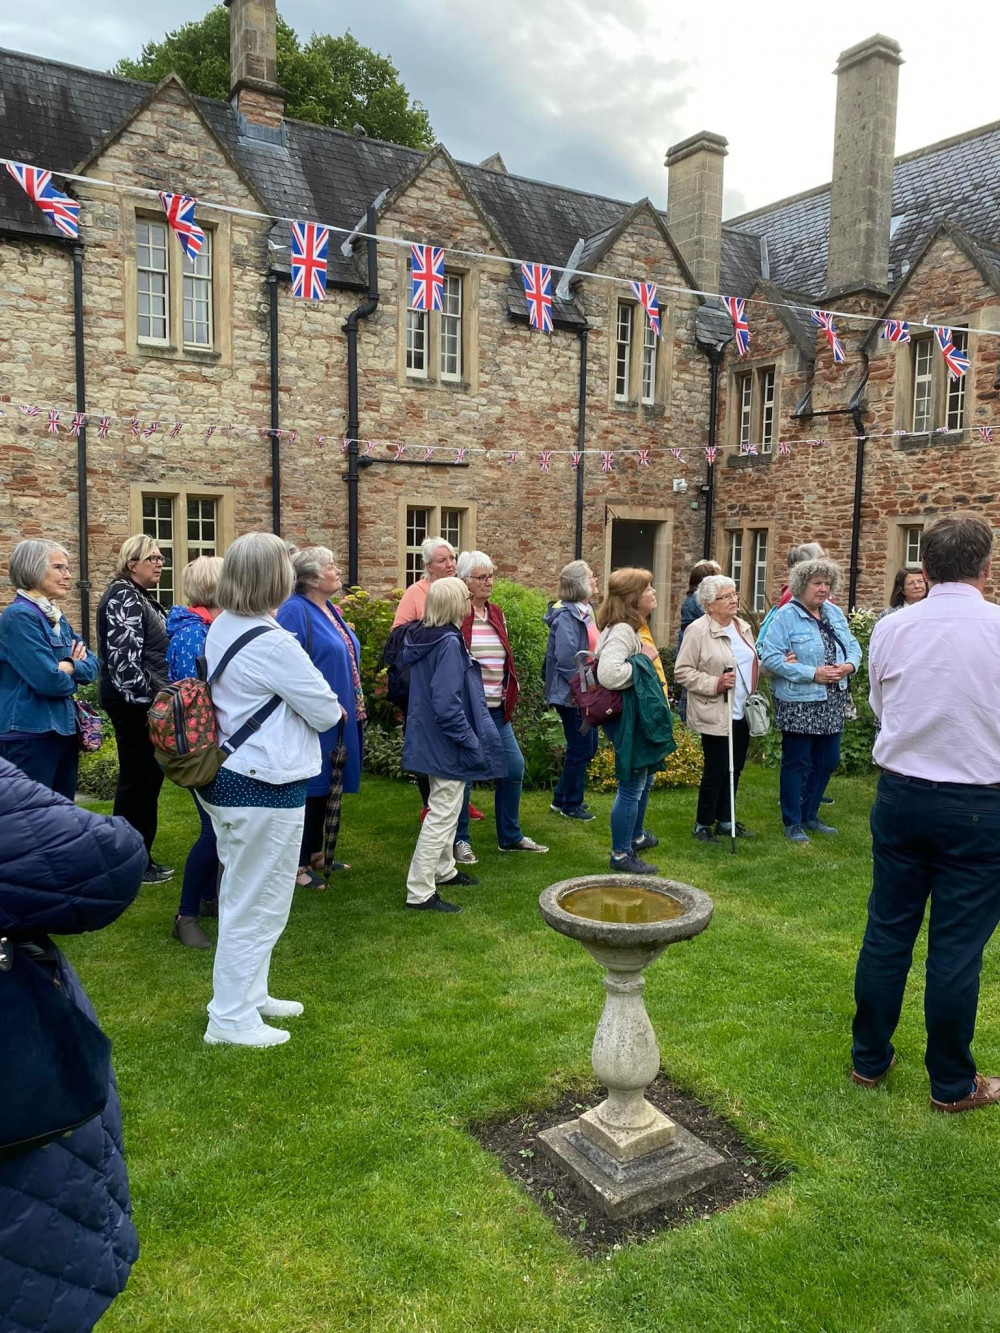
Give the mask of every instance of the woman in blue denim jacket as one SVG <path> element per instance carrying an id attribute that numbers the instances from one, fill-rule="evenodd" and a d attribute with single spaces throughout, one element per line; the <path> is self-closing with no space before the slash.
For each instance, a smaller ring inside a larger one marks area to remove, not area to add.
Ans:
<path id="1" fill-rule="evenodd" d="M 31 539 L 16 544 L 9 561 L 9 577 L 18 594 L 0 617 L 0 754 L 34 780 L 72 800 L 75 796 L 78 764 L 77 720 L 73 697 L 79 685 L 96 680 L 98 660 L 75 633 L 54 599 L 66 597 L 73 583 L 66 549 L 49 540 Z"/>
<path id="2" fill-rule="evenodd" d="M 785 835 L 791 842 L 809 842 L 807 830 L 834 835 L 837 831 L 818 818 L 819 806 L 829 778 L 840 761 L 840 740 L 849 693 L 848 678 L 861 665 L 861 646 L 852 634 L 844 614 L 827 599 L 840 588 L 841 576 L 837 565 L 825 558 L 801 561 L 788 574 L 792 600 L 776 612 L 758 646 L 759 659 L 772 675 L 776 726 L 782 733 L 782 759 L 780 775 L 780 806 Z"/>

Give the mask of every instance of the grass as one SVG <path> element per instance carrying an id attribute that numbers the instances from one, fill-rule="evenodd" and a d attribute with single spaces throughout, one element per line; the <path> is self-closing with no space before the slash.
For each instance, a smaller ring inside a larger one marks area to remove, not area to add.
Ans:
<path id="1" fill-rule="evenodd" d="M 736 1123 L 768 1162 L 790 1165 L 792 1176 L 764 1198 L 598 1260 L 580 1259 L 464 1128 L 469 1121 L 549 1103 L 568 1085 L 590 1078 L 589 1046 L 601 1003 L 600 973 L 581 948 L 543 926 L 535 902 L 548 882 L 605 866 L 610 797 L 592 797 L 598 820 L 580 825 L 549 814 L 545 794 L 525 794 L 522 825 L 553 848 L 547 857 L 498 855 L 484 825 L 473 825 L 482 886 L 453 894 L 467 909 L 455 917 L 403 912 L 403 878 L 417 829 L 413 788 L 369 779 L 361 796 L 346 799 L 342 853 L 356 868 L 327 894 L 299 892 L 272 967 L 272 992 L 306 1002 L 289 1045 L 266 1053 L 208 1048 L 202 1043 L 212 955 L 183 949 L 168 937 L 178 884 L 147 888 L 112 929 L 65 942 L 114 1041 L 142 1258 L 101 1330 L 170 1333 L 356 1333 L 569 1333 L 757 1331 L 914 1333 L 954 1325 L 995 1329 L 1000 1230 L 1000 1114 L 937 1117 L 928 1110 L 917 964 L 898 1037 L 901 1063 L 886 1088 L 864 1093 L 846 1082 L 853 973 L 870 874 L 869 781 L 834 780 L 836 838 L 790 848 L 780 836 L 775 775 L 752 770 L 740 816 L 762 836 L 733 855 L 691 840 L 694 792 L 654 792 L 648 823 L 662 838 L 656 859 L 663 872 L 709 891 L 717 909 L 707 934 L 667 951 L 647 974 L 646 998 L 667 1072 Z M 976 1050 L 987 1073 L 1000 1069 L 1000 987 L 993 948 L 986 953 Z M 189 796 L 167 785 L 156 857 L 180 868 L 195 827 Z"/>

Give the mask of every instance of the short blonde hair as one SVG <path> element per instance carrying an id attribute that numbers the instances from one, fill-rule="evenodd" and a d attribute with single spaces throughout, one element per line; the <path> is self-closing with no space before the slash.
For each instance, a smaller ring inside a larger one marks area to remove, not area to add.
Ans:
<path id="1" fill-rule="evenodd" d="M 154 551 L 158 550 L 158 542 L 152 537 L 144 533 L 140 533 L 131 536 L 123 542 L 116 558 L 115 571 L 116 576 L 127 576 L 129 572 L 129 565 L 134 562 L 138 563 L 148 558 Z"/>
<path id="2" fill-rule="evenodd" d="M 333 552 L 325 546 L 309 546 L 298 549 L 291 553 L 292 564 L 295 575 L 295 592 L 301 594 L 318 583 L 323 567 L 336 563 Z"/>
<path id="3" fill-rule="evenodd" d="M 424 625 L 431 627 L 450 625 L 460 626 L 468 614 L 470 599 L 470 593 L 464 581 L 456 577 L 445 577 L 434 581 L 429 585 L 423 621 Z"/>
<path id="4" fill-rule="evenodd" d="M 644 618 L 638 607 L 639 598 L 652 582 L 652 571 L 635 567 L 624 567 L 613 572 L 608 579 L 607 590 L 596 617 L 597 628 L 601 630 L 618 623 L 625 623 L 637 631 Z"/>
<path id="5" fill-rule="evenodd" d="M 218 585 L 224 561 L 220 556 L 201 556 L 187 564 L 182 573 L 181 586 L 182 596 L 186 605 L 210 608 L 218 605 L 216 600 Z"/>
<path id="6" fill-rule="evenodd" d="M 217 593 L 217 604 L 231 613 L 245 617 L 258 616 L 276 609 L 291 595 L 294 584 L 294 574 L 286 543 L 274 533 L 252 532 L 236 538 L 224 557 Z"/>

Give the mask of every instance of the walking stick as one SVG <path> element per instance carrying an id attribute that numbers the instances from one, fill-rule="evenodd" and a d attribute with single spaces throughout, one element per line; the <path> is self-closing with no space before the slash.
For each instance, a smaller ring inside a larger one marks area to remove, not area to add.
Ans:
<path id="1" fill-rule="evenodd" d="M 733 729 L 733 707 L 735 691 L 735 687 L 732 691 L 726 691 L 726 695 L 728 718 L 728 750 L 729 772 L 730 817 L 731 845 L 731 853 L 736 855 L 736 826 Z M 735 665 L 726 669 L 735 671 Z"/>

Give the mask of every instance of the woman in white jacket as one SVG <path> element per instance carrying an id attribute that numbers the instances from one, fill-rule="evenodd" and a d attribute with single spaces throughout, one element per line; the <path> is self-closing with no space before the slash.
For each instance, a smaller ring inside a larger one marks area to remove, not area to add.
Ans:
<path id="1" fill-rule="evenodd" d="M 294 574 L 285 543 L 274 534 L 255 532 L 236 538 L 225 557 L 216 598 L 223 611 L 209 629 L 204 652 L 210 674 L 228 648 L 249 631 L 261 630 L 234 655 L 212 689 L 221 742 L 230 738 L 263 706 L 276 699 L 276 706 L 250 737 L 224 763 L 212 782 L 197 792 L 214 825 L 223 872 L 219 897 L 219 928 L 206 1042 L 258 1047 L 282 1044 L 291 1034 L 264 1022 L 266 1018 L 291 1018 L 304 1012 L 299 1001 L 274 999 L 267 990 L 271 953 L 286 924 L 293 895 L 303 828 L 307 780 L 322 769 L 318 734 L 338 724 L 344 709 L 294 636 L 278 625 L 274 611 L 293 591 Z"/>

